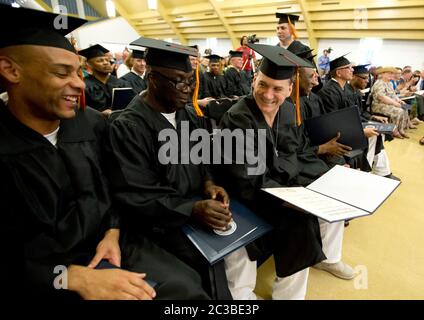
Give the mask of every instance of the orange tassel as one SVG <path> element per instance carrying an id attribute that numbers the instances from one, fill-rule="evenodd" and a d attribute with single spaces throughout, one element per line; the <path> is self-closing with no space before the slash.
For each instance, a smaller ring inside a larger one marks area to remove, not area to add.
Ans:
<path id="1" fill-rule="evenodd" d="M 82 90 L 82 92 L 78 99 L 79 104 L 79 108 L 82 108 L 80 109 L 85 110 L 86 106 L 85 91 L 86 90 Z M 82 69 L 80 69 L 79 74 L 80 79 L 83 81 L 84 81 Z"/>
<path id="2" fill-rule="evenodd" d="M 197 64 L 195 73 L 196 77 L 196 84 L 193 95 L 192 100 L 193 105 L 195 110 L 198 117 L 203 117 L 204 115 L 198 104 L 198 94 L 200 85 L 199 74 L 199 64 Z"/>
<path id="3" fill-rule="evenodd" d="M 295 78 L 296 84 L 296 89 L 295 87 L 296 93 L 296 109 L 297 125 L 300 126 L 301 124 L 301 118 L 300 101 L 299 82 L 300 78 L 299 77 L 299 67 L 296 67 L 296 80 Z"/>
<path id="4" fill-rule="evenodd" d="M 297 40 L 298 38 L 297 31 L 294 25 L 293 23 L 292 25 L 292 23 L 289 16 L 288 17 L 288 23 L 292 31 L 292 35 L 294 40 Z"/>

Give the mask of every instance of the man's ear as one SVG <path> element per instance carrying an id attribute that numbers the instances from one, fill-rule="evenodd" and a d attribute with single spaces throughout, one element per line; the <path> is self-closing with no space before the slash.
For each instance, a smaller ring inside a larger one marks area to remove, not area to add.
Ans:
<path id="1" fill-rule="evenodd" d="M 0 76 L 4 78 L 7 82 L 9 82 L 13 84 L 19 83 L 21 78 L 21 74 L 19 66 L 10 59 L 9 57 L 5 56 L 0 56 Z"/>

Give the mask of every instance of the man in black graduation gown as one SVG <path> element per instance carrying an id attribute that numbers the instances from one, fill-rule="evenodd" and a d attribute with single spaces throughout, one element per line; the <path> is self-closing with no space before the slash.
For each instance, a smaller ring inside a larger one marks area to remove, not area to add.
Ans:
<path id="1" fill-rule="evenodd" d="M 222 58 L 217 55 L 210 55 L 205 58 L 209 58 L 209 72 L 205 72 L 203 80 L 204 80 L 203 84 L 204 88 L 202 91 L 203 96 L 200 96 L 200 98 L 205 98 L 210 97 L 216 99 L 226 98 L 226 81 L 225 77 L 221 73 L 221 66 L 220 62 Z"/>
<path id="2" fill-rule="evenodd" d="M 224 189 L 215 185 L 207 167 L 201 163 L 195 165 L 190 158 L 190 151 L 194 145 L 187 135 L 195 129 L 202 126 L 201 119 L 185 107 L 191 96 L 194 85 L 192 68 L 188 56 L 195 52 L 192 48 L 153 39 L 141 38 L 131 44 L 147 47 L 146 59 L 148 71 L 148 89 L 135 99 L 131 103 L 111 124 L 108 142 L 108 168 L 114 199 L 123 213 L 124 223 L 129 226 L 134 236 L 145 233 L 149 234 L 158 245 L 173 253 L 200 273 L 204 281 L 204 287 L 208 289 L 213 297 L 224 299 L 231 299 L 222 261 L 210 267 L 207 261 L 183 233 L 181 227 L 189 221 L 202 224 L 209 228 L 221 229 L 226 228 L 230 220 L 228 208 L 228 196 Z M 167 138 L 162 135 L 166 133 L 175 136 Z"/>
<path id="3" fill-rule="evenodd" d="M 226 82 L 226 88 L 225 95 L 228 97 L 236 96 L 239 97 L 249 94 L 251 90 L 250 82 L 245 72 L 242 71 L 243 60 L 242 59 L 242 52 L 230 50 L 229 53 L 230 54 L 229 65 L 224 74 Z"/>
<path id="4" fill-rule="evenodd" d="M 112 93 L 114 88 L 121 88 L 130 87 L 130 84 L 126 81 L 117 78 L 111 74 L 112 70 L 111 64 L 109 59 L 105 54 L 110 51 L 100 45 L 96 44 L 88 48 L 79 51 L 79 55 L 84 56 L 87 60 L 87 65 L 92 69 L 92 74 L 84 78 L 86 86 L 85 92 L 86 102 L 87 105 L 107 115 L 112 112 L 111 106 L 112 104 Z"/>
<path id="5" fill-rule="evenodd" d="M 388 118 L 381 116 L 373 115 L 367 110 L 363 95 L 361 91 L 367 87 L 369 80 L 369 71 L 367 68 L 368 64 L 366 65 L 353 66 L 353 76 L 351 81 L 346 86 L 347 90 L 350 90 L 353 100 L 356 100 L 356 105 L 358 105 L 362 122 L 375 121 L 384 123 L 388 123 Z M 381 134 L 368 137 L 368 147 L 366 155 L 369 164 L 374 174 L 387 177 L 398 180 L 398 178 L 392 175 L 388 156 L 384 149 L 384 135 Z M 363 130 L 369 130 L 369 128 Z"/>
<path id="6" fill-rule="evenodd" d="M 299 16 L 277 12 L 275 17 L 279 19 L 278 21 L 276 30 L 277 32 L 277 36 L 279 39 L 279 43 L 276 45 L 293 52 L 301 52 L 305 51 L 310 50 L 310 48 L 294 38 L 297 38 L 295 24 L 299 20 Z"/>
<path id="7" fill-rule="evenodd" d="M 312 89 L 319 84 L 317 68 L 313 59 L 316 56 L 312 54 L 312 50 L 306 50 L 308 51 L 294 52 L 297 56 L 310 62 L 315 68 L 301 68 L 299 75 L 299 92 L 301 108 L 302 120 L 303 121 L 307 119 L 320 116 L 326 113 L 323 102 L 319 96 L 311 91 Z M 316 154 L 320 156 L 325 162 L 331 166 L 334 166 L 335 164 L 344 165 L 345 163 L 343 156 L 353 149 L 336 141 L 340 138 L 340 134 L 335 137 L 322 145 L 312 147 L 314 148 Z M 303 133 L 309 144 L 311 144 L 306 130 L 302 122 Z M 295 100 L 295 94 L 292 90 L 292 99 Z"/>
<path id="8" fill-rule="evenodd" d="M 112 205 L 106 180 L 102 170 L 102 155 L 99 149 L 106 122 L 100 113 L 92 109 L 78 110 L 78 100 L 84 90 L 84 82 L 79 77 L 80 64 L 78 54 L 64 36 L 87 21 L 67 16 L 67 28 L 55 30 L 54 23 L 59 15 L 39 11 L 0 5 L 0 80 L 7 90 L 9 98 L 6 105 L 0 100 L 0 192 L 2 199 L 0 206 L 2 231 L 0 236 L 3 258 L 1 268 L 3 278 L 2 285 L 8 299 L 43 299 L 50 302 L 55 299 L 136 299 L 171 298 L 192 299 L 208 297 L 200 287 L 200 279 L 194 271 L 173 256 L 157 247 L 145 238 L 133 247 L 122 248 L 119 243 L 120 237 L 125 237 L 124 230 L 120 230 L 119 214 Z M 157 281 L 156 293 L 145 279 Z"/>
<path id="9" fill-rule="evenodd" d="M 132 52 L 133 66 L 130 72 L 121 77 L 120 79 L 128 82 L 133 89 L 138 94 L 147 88 L 147 85 L 145 79 L 146 63 L 144 57 L 144 51 L 138 50 L 133 50 Z"/>
<path id="10" fill-rule="evenodd" d="M 271 251 L 274 256 L 277 277 L 273 286 L 273 299 L 305 299 L 309 266 L 315 266 L 331 270 L 339 276 L 353 278 L 353 270 L 341 261 L 340 255 L 343 231 L 343 223 L 337 223 L 332 226 L 327 223 L 321 227 L 324 233 L 320 234 L 320 224 L 317 218 L 311 215 L 301 213 L 291 208 L 284 208 L 280 201 L 263 193 L 260 188 L 306 185 L 329 169 L 327 165 L 306 149 L 310 148 L 302 139 L 300 130 L 297 124 L 295 107 L 285 99 L 289 97 L 292 89 L 291 78 L 294 73 L 294 66 L 309 66 L 311 65 L 286 50 L 273 46 L 250 44 L 249 46 L 264 57 L 259 72 L 254 80 L 253 94 L 242 99 L 225 114 L 221 122 L 223 128 L 248 130 L 252 128 L 257 135 L 258 129 L 266 130 L 266 165 L 265 172 L 249 176 L 247 164 L 222 165 L 220 169 L 225 186 L 233 196 L 237 197 L 253 208 L 256 212 L 260 212 L 275 227 L 270 237 L 265 237 L 254 246 L 249 246 L 248 253 L 252 260 L 259 258 L 261 253 Z M 254 288 L 255 278 L 255 269 L 251 267 L 251 277 L 247 276 L 240 272 L 240 277 L 249 278 L 253 283 L 245 283 L 246 287 Z M 255 142 L 254 151 L 256 155 L 259 150 Z M 249 146 L 236 146 L 240 148 L 248 148 Z"/>

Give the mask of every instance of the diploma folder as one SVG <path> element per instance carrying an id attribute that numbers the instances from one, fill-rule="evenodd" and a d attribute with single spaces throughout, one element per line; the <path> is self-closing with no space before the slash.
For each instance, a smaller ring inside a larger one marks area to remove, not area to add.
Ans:
<path id="1" fill-rule="evenodd" d="M 182 227 L 183 231 L 189 239 L 197 248 L 208 261 L 212 265 L 221 260 L 227 255 L 241 247 L 246 245 L 273 229 L 271 226 L 245 206 L 235 200 L 231 200 L 230 205 L 230 210 L 232 214 L 232 218 L 236 224 L 235 230 L 232 234 L 226 235 L 221 235 L 210 229 L 196 224 L 187 224 Z"/>
<path id="2" fill-rule="evenodd" d="M 136 93 L 132 88 L 128 87 L 129 88 L 113 88 L 112 93 L 112 102 L 111 109 L 114 110 L 118 110 L 125 109 L 126 107 L 136 95 Z"/>
<path id="3" fill-rule="evenodd" d="M 391 123 L 382 123 L 370 121 L 368 122 L 366 122 L 362 123 L 363 128 L 373 128 L 377 131 L 382 134 L 393 134 L 393 132 L 396 128 L 396 125 Z"/>
<path id="4" fill-rule="evenodd" d="M 384 202 L 399 185 L 400 181 L 337 165 L 325 174 L 306 187 L 276 188 L 264 188 L 263 190 L 292 205 L 331 223 L 348 219 L 369 215 L 375 212 L 380 205 Z"/>
<path id="5" fill-rule="evenodd" d="M 368 146 L 367 139 L 364 134 L 358 109 L 357 107 L 348 107 L 316 117 L 305 120 L 305 126 L 312 145 L 317 146 L 326 143 L 335 137 L 339 131 L 341 135 L 338 142 L 351 147 L 354 149 L 363 149 Z"/>

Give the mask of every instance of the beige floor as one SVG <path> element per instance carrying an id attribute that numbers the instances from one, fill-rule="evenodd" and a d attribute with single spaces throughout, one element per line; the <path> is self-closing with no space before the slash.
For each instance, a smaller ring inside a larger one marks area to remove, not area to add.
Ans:
<path id="1" fill-rule="evenodd" d="M 386 202 L 371 216 L 361 218 L 351 221 L 349 226 L 345 229 L 343 253 L 343 260 L 353 266 L 359 275 L 355 280 L 349 281 L 338 279 L 325 272 L 316 270 L 311 268 L 308 286 L 307 299 L 424 299 L 424 146 L 419 145 L 418 140 L 424 136 L 424 122 L 415 130 L 409 130 L 410 139 L 399 140 L 397 139 L 385 144 L 393 173 L 402 179 L 402 183 Z M 270 258 L 259 270 L 256 292 L 266 299 L 270 299 L 271 286 L 275 274 L 273 270 L 273 262 Z"/>

